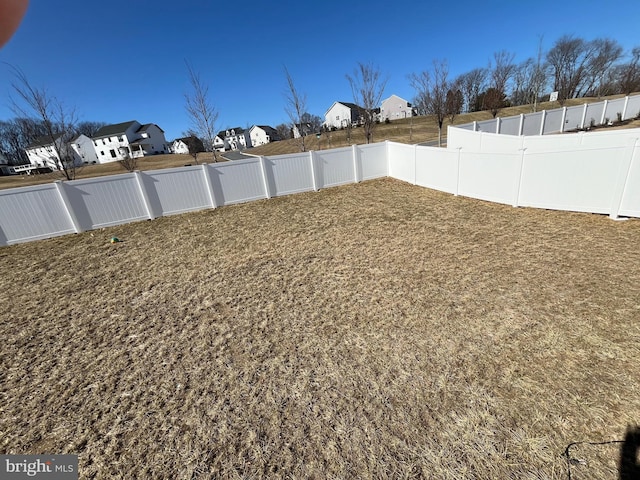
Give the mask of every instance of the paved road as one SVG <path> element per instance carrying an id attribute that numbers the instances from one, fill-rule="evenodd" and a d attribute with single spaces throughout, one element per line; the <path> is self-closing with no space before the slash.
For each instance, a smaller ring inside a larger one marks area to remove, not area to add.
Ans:
<path id="1" fill-rule="evenodd" d="M 249 155 L 246 155 L 241 152 L 237 151 L 229 151 L 221 154 L 221 156 L 225 158 L 230 161 L 246 159 L 252 158 L 256 158 Z"/>

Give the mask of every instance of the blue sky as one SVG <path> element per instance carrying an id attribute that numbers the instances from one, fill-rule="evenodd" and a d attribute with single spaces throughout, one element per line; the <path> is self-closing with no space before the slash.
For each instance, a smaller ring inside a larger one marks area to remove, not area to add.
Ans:
<path id="1" fill-rule="evenodd" d="M 545 50 L 564 33 L 590 39 L 607 36 L 616 40 L 627 50 L 640 45 L 640 4 L 637 0 L 599 1 L 472 1 L 442 2 L 395 0 L 300 2 L 226 2 L 198 0 L 110 0 L 106 2 L 71 0 L 33 0 L 18 33 L 0 51 L 0 120 L 14 117 L 8 106 L 12 77 L 6 62 L 22 69 L 34 85 L 44 86 L 66 104 L 75 107 L 81 119 L 117 123 L 134 119 L 144 123 L 156 123 L 165 130 L 167 139 L 174 139 L 190 126 L 184 110 L 184 93 L 190 91 L 184 60 L 188 60 L 210 88 L 210 98 L 219 111 L 218 128 L 266 124 L 274 126 L 287 120 L 284 96 L 286 89 L 283 64 L 288 68 L 299 91 L 307 94 L 309 113 L 323 116 L 334 100 L 354 101 L 345 74 L 352 73 L 358 62 L 373 62 L 389 79 L 383 98 L 395 93 L 409 100 L 414 96 L 406 75 L 428 69 L 433 59 L 447 59 L 452 76 L 488 64 L 493 53 L 503 49 L 516 54 L 516 62 L 535 55 L 541 35 Z"/>

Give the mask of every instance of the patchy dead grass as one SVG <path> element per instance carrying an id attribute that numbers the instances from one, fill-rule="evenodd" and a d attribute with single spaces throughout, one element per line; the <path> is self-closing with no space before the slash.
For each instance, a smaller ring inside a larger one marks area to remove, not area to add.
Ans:
<path id="1" fill-rule="evenodd" d="M 567 465 L 561 454 L 570 441 L 621 439 L 628 424 L 640 422 L 640 222 L 614 222 L 603 216 L 513 208 L 444 194 L 387 179 L 161 219 L 0 249 L 0 336 L 1 452 L 6 453 L 78 453 L 81 478 L 313 478 L 566 479 Z M 574 478 L 616 479 L 617 447 L 575 449 L 588 464 L 573 466 Z M 125 242 L 108 244 L 114 234 Z"/>

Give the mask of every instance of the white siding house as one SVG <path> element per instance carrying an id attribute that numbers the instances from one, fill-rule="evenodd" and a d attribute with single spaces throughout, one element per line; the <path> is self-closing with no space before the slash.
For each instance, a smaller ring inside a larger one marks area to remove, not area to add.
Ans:
<path id="1" fill-rule="evenodd" d="M 83 134 L 81 134 L 72 141 L 71 147 L 79 159 L 80 162 L 84 164 L 94 164 L 98 162 L 98 159 L 94 147 L 92 139 Z"/>
<path id="2" fill-rule="evenodd" d="M 272 141 L 281 140 L 277 132 L 273 127 L 267 126 L 253 125 L 249 130 L 250 142 L 253 147 L 266 144 Z"/>
<path id="3" fill-rule="evenodd" d="M 391 95 L 390 97 L 382 101 L 381 106 L 381 120 L 384 121 L 387 119 L 390 121 L 412 117 L 412 105 L 404 99 L 396 95 Z"/>
<path id="4" fill-rule="evenodd" d="M 324 124 L 326 128 L 345 128 L 349 123 L 356 124 L 360 122 L 362 108 L 355 104 L 347 102 L 339 102 L 335 101 L 325 114 L 325 120 Z"/>
<path id="5" fill-rule="evenodd" d="M 172 145 L 170 150 L 174 153 L 179 154 L 188 154 L 190 153 L 189 149 L 190 145 L 194 148 L 194 151 L 200 152 L 204 152 L 205 150 L 203 142 L 198 138 L 194 136 L 188 137 L 179 138 L 173 141 Z"/>
<path id="6" fill-rule="evenodd" d="M 34 168 L 49 168 L 53 170 L 58 170 L 61 166 L 58 152 L 62 152 L 63 157 L 67 155 L 63 152 L 68 152 L 70 158 L 76 166 L 82 165 L 84 161 L 83 155 L 87 157 L 91 158 L 91 154 L 90 139 L 83 135 L 75 138 L 69 143 L 62 141 L 62 134 L 57 134 L 53 143 L 51 137 L 45 136 L 38 138 L 28 146 L 25 150 L 30 163 L 29 167 L 25 167 L 21 170 L 28 171 Z"/>
<path id="7" fill-rule="evenodd" d="M 99 164 L 122 160 L 128 155 L 138 157 L 160 153 L 167 153 L 167 143 L 162 129 L 154 124 L 141 125 L 138 121 L 130 121 L 118 124 L 108 125 L 98 130 L 92 139 Z"/>
<path id="8" fill-rule="evenodd" d="M 252 146 L 251 142 L 251 138 L 248 130 L 245 130 L 240 127 L 236 127 L 225 130 L 219 133 L 216 138 L 220 137 L 223 141 L 223 151 L 236 150 L 242 150 Z"/>
<path id="9" fill-rule="evenodd" d="M 224 152 L 225 150 L 224 132 L 220 132 L 219 134 L 215 136 L 214 140 L 213 145 L 214 150 L 220 152 Z"/>

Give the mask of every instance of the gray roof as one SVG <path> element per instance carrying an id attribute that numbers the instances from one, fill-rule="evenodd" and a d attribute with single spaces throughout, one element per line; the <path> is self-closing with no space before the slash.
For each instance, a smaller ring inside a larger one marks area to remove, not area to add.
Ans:
<path id="1" fill-rule="evenodd" d="M 157 125 L 152 123 L 148 123 L 143 125 L 138 129 L 136 133 L 143 132 L 147 130 L 148 130 L 148 128 L 152 126 L 156 126 L 158 129 L 164 133 L 164 131 Z"/>
<path id="2" fill-rule="evenodd" d="M 97 131 L 93 137 L 95 139 L 104 137 L 113 136 L 120 134 L 125 133 L 128 128 L 135 123 L 139 123 L 133 119 L 132 121 L 125 122 L 117 124 L 109 125 L 102 127 Z"/>
<path id="3" fill-rule="evenodd" d="M 31 144 L 26 147 L 28 149 L 42 147 L 50 145 L 54 144 L 53 143 L 50 136 L 46 135 L 38 137 L 31 142 Z M 54 140 L 56 140 L 62 136 L 62 132 L 54 135 Z"/>

